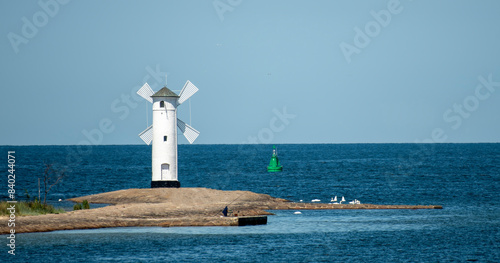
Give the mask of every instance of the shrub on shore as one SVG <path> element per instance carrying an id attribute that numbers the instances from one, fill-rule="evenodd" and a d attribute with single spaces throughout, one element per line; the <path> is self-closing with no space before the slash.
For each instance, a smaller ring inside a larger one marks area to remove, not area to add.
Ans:
<path id="1" fill-rule="evenodd" d="M 74 211 L 75 210 L 90 209 L 90 206 L 87 200 L 83 200 L 83 202 L 81 203 L 76 203 L 73 207 Z"/>
<path id="2" fill-rule="evenodd" d="M 10 215 L 10 211 L 6 209 L 12 206 L 10 205 L 15 205 L 15 214 L 20 216 L 27 215 L 53 214 L 57 214 L 66 212 L 62 209 L 58 209 L 54 208 L 54 206 L 41 203 L 39 200 L 35 199 L 34 201 L 19 201 L 15 204 L 11 203 L 7 203 L 7 201 L 0 201 L 0 215 Z"/>

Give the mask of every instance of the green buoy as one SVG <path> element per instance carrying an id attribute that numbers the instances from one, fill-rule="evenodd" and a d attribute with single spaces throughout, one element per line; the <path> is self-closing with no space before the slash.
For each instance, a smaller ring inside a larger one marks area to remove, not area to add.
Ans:
<path id="1" fill-rule="evenodd" d="M 276 172 L 281 171 L 283 170 L 283 166 L 280 163 L 278 157 L 277 151 L 275 146 L 273 146 L 273 154 L 268 167 L 267 166 L 268 172 Z"/>

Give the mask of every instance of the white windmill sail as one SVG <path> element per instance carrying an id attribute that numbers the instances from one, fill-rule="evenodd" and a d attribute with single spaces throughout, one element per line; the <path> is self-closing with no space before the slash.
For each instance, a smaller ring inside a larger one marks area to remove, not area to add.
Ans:
<path id="1" fill-rule="evenodd" d="M 153 99 L 151 97 L 154 93 L 154 92 L 148 84 L 149 83 L 145 83 L 137 92 L 137 94 L 141 96 L 143 98 L 147 100 L 151 103 L 153 102 Z"/>
<path id="2" fill-rule="evenodd" d="M 177 125 L 181 131 L 188 141 L 192 144 L 196 139 L 199 135 L 201 133 L 189 125 L 177 118 Z M 188 80 L 181 91 L 179 96 L 178 103 L 179 105 L 188 99 L 199 90 L 195 85 Z M 151 103 L 154 101 L 151 97 L 154 93 L 154 92 L 148 84 L 149 83 L 145 83 L 136 93 Z M 153 130 L 152 125 L 139 134 L 139 136 L 147 145 L 151 144 L 153 137 Z"/>
<path id="3" fill-rule="evenodd" d="M 188 99 L 199 90 L 195 85 L 188 80 L 185 84 L 183 88 L 180 93 L 178 103 L 181 104 Z"/>
<path id="4" fill-rule="evenodd" d="M 153 131 L 152 127 L 153 127 L 152 125 L 139 134 L 139 136 L 145 143 L 149 145 L 152 141 L 153 137 Z"/>
<path id="5" fill-rule="evenodd" d="M 200 132 L 185 123 L 179 119 L 177 119 L 177 125 L 183 134 L 189 142 L 191 144 L 195 141 L 198 136 L 199 136 Z"/>

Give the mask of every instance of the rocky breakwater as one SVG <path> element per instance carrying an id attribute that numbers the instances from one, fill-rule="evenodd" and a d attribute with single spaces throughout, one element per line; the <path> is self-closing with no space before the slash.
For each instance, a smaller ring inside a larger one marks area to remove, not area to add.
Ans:
<path id="1" fill-rule="evenodd" d="M 16 218 L 16 233 L 37 232 L 43 232 L 59 230 L 86 229 L 114 227 L 161 226 L 167 227 L 178 226 L 238 226 L 238 218 L 243 217 L 265 215 L 272 215 L 265 210 L 294 210 L 317 209 L 428 209 L 443 208 L 439 206 L 374 205 L 369 204 L 347 205 L 341 205 L 312 203 L 294 203 L 284 199 L 271 197 L 265 194 L 259 194 L 247 191 L 225 191 L 203 188 L 156 188 L 152 189 L 128 189 L 68 199 L 79 203 L 86 199 L 89 203 L 103 203 L 112 205 L 94 209 L 73 211 L 60 214 L 53 214 L 33 216 L 24 216 Z M 231 211 L 233 216 L 221 217 L 221 212 L 227 205 Z M 5 225 L 0 226 L 0 234 L 7 234 L 11 230 Z"/>

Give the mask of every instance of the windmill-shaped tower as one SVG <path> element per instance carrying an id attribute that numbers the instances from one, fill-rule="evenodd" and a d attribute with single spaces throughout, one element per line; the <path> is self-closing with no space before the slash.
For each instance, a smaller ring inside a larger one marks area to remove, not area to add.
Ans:
<path id="1" fill-rule="evenodd" d="M 152 177 L 151 188 L 162 187 L 180 187 L 180 183 L 178 179 L 177 150 L 177 126 L 179 128 L 191 145 L 200 133 L 198 131 L 177 118 L 177 107 L 198 91 L 198 88 L 188 80 L 181 91 L 179 95 L 169 90 L 166 86 L 155 93 L 146 82 L 136 93 L 153 104 L 153 124 L 138 135 L 148 145 L 152 143 Z"/>

